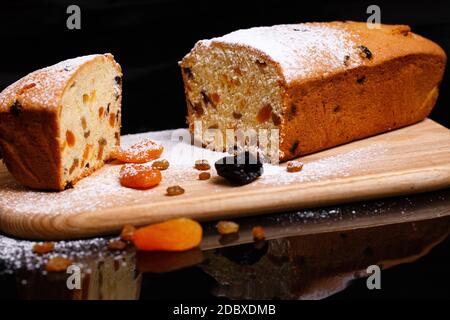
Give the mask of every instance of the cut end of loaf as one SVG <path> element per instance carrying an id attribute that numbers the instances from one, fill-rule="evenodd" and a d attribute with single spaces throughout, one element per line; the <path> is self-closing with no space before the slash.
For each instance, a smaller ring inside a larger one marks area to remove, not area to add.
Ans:
<path id="1" fill-rule="evenodd" d="M 107 59 L 102 59 L 96 63 L 88 64 L 81 68 L 69 84 L 62 98 L 60 116 L 60 144 L 62 161 L 61 180 L 65 188 L 72 186 L 80 179 L 103 165 L 109 158 L 111 149 L 120 144 L 121 106 L 121 85 L 122 75 L 118 69 L 114 67 L 114 62 Z"/>
<path id="2" fill-rule="evenodd" d="M 282 112 L 284 91 L 283 86 L 284 81 L 279 72 L 278 65 L 269 58 L 257 51 L 240 46 L 221 44 L 207 41 L 198 43 L 191 53 L 180 63 L 183 75 L 188 111 L 188 121 L 190 129 L 205 147 L 219 151 L 225 151 L 236 146 L 252 145 L 252 137 L 256 136 L 255 142 L 260 150 L 278 152 L 278 129 L 282 121 Z"/>

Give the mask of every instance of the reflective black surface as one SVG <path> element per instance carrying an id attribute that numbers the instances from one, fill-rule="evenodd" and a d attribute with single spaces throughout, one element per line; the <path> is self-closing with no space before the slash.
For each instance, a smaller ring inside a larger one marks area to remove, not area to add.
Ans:
<path id="1" fill-rule="evenodd" d="M 240 234 L 225 238 L 217 233 L 213 222 L 204 224 L 205 237 L 200 248 L 181 253 L 137 252 L 131 246 L 121 252 L 111 252 L 106 248 L 107 238 L 56 242 L 56 253 L 38 256 L 31 252 L 32 242 L 0 236 L 0 298 L 44 299 L 270 299 L 375 298 L 437 297 L 450 299 L 450 242 L 447 238 L 450 231 L 450 189 L 431 193 L 324 208 L 247 218 L 237 219 L 241 227 Z M 72 258 L 81 268 L 83 275 L 81 290 L 68 290 L 66 283 L 68 274 L 47 274 L 43 269 L 48 258 L 56 254 L 64 254 Z M 378 264 L 382 269 L 382 290 L 368 290 L 366 285 L 367 266 Z M 264 226 L 267 241 L 254 243 L 251 237 L 251 228 L 256 225 Z"/>

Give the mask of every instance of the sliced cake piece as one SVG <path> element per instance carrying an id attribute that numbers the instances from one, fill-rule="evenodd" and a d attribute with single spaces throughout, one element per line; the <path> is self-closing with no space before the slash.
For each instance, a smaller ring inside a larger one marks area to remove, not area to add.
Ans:
<path id="1" fill-rule="evenodd" d="M 90 55 L 64 61 L 52 66 L 31 73 L 5 89 L 0 95 L 0 145 L 6 166 L 15 178 L 22 184 L 31 188 L 51 190 L 63 190 L 71 187 L 83 177 L 88 175 L 108 161 L 111 149 L 120 144 L 122 77 L 121 67 L 115 61 L 111 53 L 102 55 Z"/>
<path id="2" fill-rule="evenodd" d="M 192 132 L 200 133 L 203 145 L 217 149 L 230 146 L 230 141 L 223 141 L 227 136 L 226 129 L 236 129 L 242 131 L 254 130 L 260 135 L 265 129 L 279 134 L 279 159 L 285 160 L 414 123 L 420 121 L 428 115 L 435 103 L 446 62 L 446 55 L 437 44 L 411 32 L 407 25 L 383 25 L 378 29 L 370 29 L 366 23 L 346 22 L 296 24 L 254 28 L 233 32 L 222 37 L 199 41 L 181 63 L 188 110 L 188 122 Z M 220 130 L 221 136 L 210 135 L 207 129 Z M 202 130 L 197 132 L 199 124 Z"/>

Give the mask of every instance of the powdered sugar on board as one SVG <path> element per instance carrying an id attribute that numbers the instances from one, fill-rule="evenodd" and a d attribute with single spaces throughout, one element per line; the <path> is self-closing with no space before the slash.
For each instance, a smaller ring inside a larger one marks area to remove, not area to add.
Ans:
<path id="1" fill-rule="evenodd" d="M 304 79 L 318 75 L 324 76 L 350 68 L 361 64 L 362 60 L 356 48 L 359 44 L 358 36 L 344 27 L 344 23 L 335 22 L 330 24 L 318 23 L 313 23 L 282 25 L 267 27 L 261 27 L 239 30 L 220 37 L 201 41 L 200 44 L 208 45 L 214 42 L 222 42 L 247 46 L 258 50 L 267 55 L 281 65 L 286 81 Z"/>
<path id="2" fill-rule="evenodd" d="M 122 147 L 126 148 L 146 138 L 152 139 L 164 145 L 165 150 L 161 158 L 169 160 L 170 166 L 168 170 L 162 171 L 163 179 L 162 184 L 150 190 L 137 190 L 121 187 L 119 180 L 119 172 L 122 165 L 117 163 L 109 164 L 99 170 L 89 177 L 83 179 L 72 189 L 61 192 L 43 192 L 30 190 L 21 186 L 4 170 L 0 172 L 0 210 L 16 214 L 44 214 L 49 215 L 71 214 L 142 203 L 142 201 L 172 201 L 165 196 L 165 189 L 171 185 L 190 186 L 186 188 L 190 197 L 203 196 L 205 192 L 204 187 L 208 182 L 208 194 L 219 194 L 231 190 L 211 181 L 198 181 L 199 171 L 194 169 L 195 160 L 206 159 L 212 167 L 211 172 L 214 178 L 220 180 L 216 175 L 213 163 L 227 154 L 212 151 L 186 143 L 190 138 L 189 132 L 183 129 L 168 131 L 131 135 L 122 137 Z M 264 164 L 264 175 L 254 183 L 243 187 L 287 185 L 294 183 L 301 183 L 318 181 L 333 178 L 346 177 L 354 166 L 363 167 L 367 160 L 375 158 L 385 151 L 381 144 L 375 144 L 368 147 L 356 149 L 345 153 L 306 162 L 302 171 L 297 173 L 290 173 L 286 171 L 285 165 L 280 166 Z"/>

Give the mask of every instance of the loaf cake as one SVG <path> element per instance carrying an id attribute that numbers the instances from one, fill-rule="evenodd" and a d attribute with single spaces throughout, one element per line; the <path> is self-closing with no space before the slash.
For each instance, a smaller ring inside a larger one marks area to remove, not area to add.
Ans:
<path id="1" fill-rule="evenodd" d="M 414 33 L 405 25 L 383 25 L 378 29 L 369 29 L 366 23 L 347 22 L 310 23 L 261 27 L 235 31 L 222 37 L 199 41 L 180 63 L 184 82 L 188 111 L 187 119 L 191 132 L 201 139 L 204 146 L 224 150 L 231 146 L 225 130 L 232 129 L 243 132 L 249 130 L 274 132 L 279 142 L 278 160 L 286 160 L 418 122 L 429 114 L 436 101 L 446 62 L 446 55 L 438 45 Z M 219 131 L 221 135 L 210 135 L 211 130 Z"/>
<path id="2" fill-rule="evenodd" d="M 111 54 L 82 56 L 81 57 L 64 61 L 52 66 L 33 72 L 6 88 L 0 95 L 0 147 L 6 166 L 17 181 L 26 186 L 37 189 L 54 190 L 63 190 L 71 187 L 81 178 L 88 175 L 108 161 L 111 149 L 120 144 L 122 71 Z"/>

